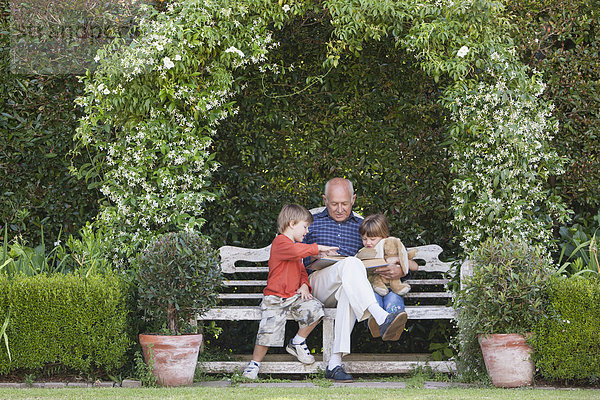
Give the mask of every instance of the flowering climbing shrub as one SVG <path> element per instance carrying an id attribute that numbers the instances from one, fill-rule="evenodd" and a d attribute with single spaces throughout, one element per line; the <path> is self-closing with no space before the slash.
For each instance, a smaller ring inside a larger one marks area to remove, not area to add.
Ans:
<path id="1" fill-rule="evenodd" d="M 504 234 L 522 241 L 550 243 L 552 238 L 552 216 L 564 216 L 564 211 L 557 196 L 551 195 L 546 188 L 546 183 L 551 174 L 563 174 L 562 161 L 549 143 L 557 127 L 556 121 L 550 120 L 552 105 L 539 99 L 545 86 L 537 75 L 517 86 L 507 78 L 511 75 L 498 73 L 490 68 L 488 72 L 493 79 L 489 82 L 480 82 L 472 87 L 451 92 L 453 99 L 451 103 L 455 110 L 452 116 L 454 127 L 451 131 L 454 140 L 452 148 L 453 169 L 458 177 L 452 185 L 454 224 L 460 233 L 461 247 L 470 252 L 486 238 Z M 500 61 L 500 56 L 494 52 L 490 59 Z"/>
<path id="2" fill-rule="evenodd" d="M 91 146 L 98 152 L 96 157 L 77 171 L 80 176 L 94 180 L 106 198 L 98 217 L 99 222 L 108 228 L 116 245 L 114 255 L 118 262 L 125 263 L 142 242 L 157 234 L 176 229 L 198 227 L 203 221 L 200 216 L 205 203 L 214 199 L 214 194 L 207 190 L 210 174 L 218 165 L 207 151 L 219 122 L 236 111 L 230 98 L 244 83 L 236 80 L 233 72 L 247 65 L 264 62 L 266 52 L 275 45 L 261 15 L 254 12 L 250 2 L 192 0 L 172 3 L 164 13 L 148 7 L 138 22 L 139 35 L 128 46 L 118 40 L 97 53 L 96 60 L 100 64 L 94 74 L 85 76 L 85 94 L 76 101 L 85 111 L 76 135 L 81 147 Z"/>

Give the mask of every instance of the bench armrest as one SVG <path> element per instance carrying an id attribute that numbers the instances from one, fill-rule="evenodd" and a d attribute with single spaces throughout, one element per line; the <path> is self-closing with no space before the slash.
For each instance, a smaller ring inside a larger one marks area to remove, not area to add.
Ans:
<path id="1" fill-rule="evenodd" d="M 267 247 L 256 249 L 246 248 L 231 246 L 224 246 L 219 249 L 221 260 L 221 268 L 224 273 L 233 273 L 236 271 L 235 264 L 236 261 L 263 262 L 268 262 L 270 255 L 270 251 L 271 245 L 265 246 Z"/>

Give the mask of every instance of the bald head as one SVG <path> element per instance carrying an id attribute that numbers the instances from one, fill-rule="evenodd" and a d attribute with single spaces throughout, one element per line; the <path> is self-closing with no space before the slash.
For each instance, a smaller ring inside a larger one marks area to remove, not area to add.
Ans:
<path id="1" fill-rule="evenodd" d="M 324 202 L 332 219 L 333 219 L 337 222 L 344 222 L 350 215 L 356 196 L 354 192 L 352 183 L 348 180 L 343 178 L 333 178 L 325 184 L 325 193 L 323 196 Z"/>

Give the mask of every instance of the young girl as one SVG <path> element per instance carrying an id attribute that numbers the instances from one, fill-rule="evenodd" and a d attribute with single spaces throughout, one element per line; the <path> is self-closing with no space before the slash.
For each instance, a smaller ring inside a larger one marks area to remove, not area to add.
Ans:
<path id="1" fill-rule="evenodd" d="M 362 222 L 359 228 L 359 232 L 361 236 L 364 248 L 373 248 L 384 239 L 390 236 L 388 223 L 386 217 L 382 214 L 374 214 L 366 217 Z M 377 301 L 382 308 L 388 312 L 392 313 L 398 311 L 403 312 L 405 308 L 403 297 L 390 290 L 388 294 L 384 296 L 374 293 Z M 378 326 L 374 320 L 370 318 L 368 324 L 373 337 L 379 337 L 380 335 Z M 409 271 L 417 271 L 418 265 L 414 260 L 409 260 Z M 403 278 L 407 279 L 408 275 Z"/>

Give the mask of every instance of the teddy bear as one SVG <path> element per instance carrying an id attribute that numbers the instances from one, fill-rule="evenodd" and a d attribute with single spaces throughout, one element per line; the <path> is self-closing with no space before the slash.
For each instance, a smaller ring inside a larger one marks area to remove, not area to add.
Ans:
<path id="1" fill-rule="evenodd" d="M 401 267 L 406 275 L 409 270 L 409 260 L 413 259 L 417 253 L 417 249 L 412 249 L 411 251 L 407 251 L 401 240 L 395 237 L 389 237 L 382 240 L 373 248 L 363 248 L 357 253 L 356 257 L 360 259 L 381 258 L 388 259 L 391 257 L 399 257 Z M 409 292 L 411 288 L 409 284 L 401 281 L 400 279 L 391 279 L 385 278 L 378 274 L 369 274 L 368 278 L 373 287 L 375 293 L 384 296 L 388 294 L 390 289 L 395 293 L 399 295 L 403 295 Z"/>

